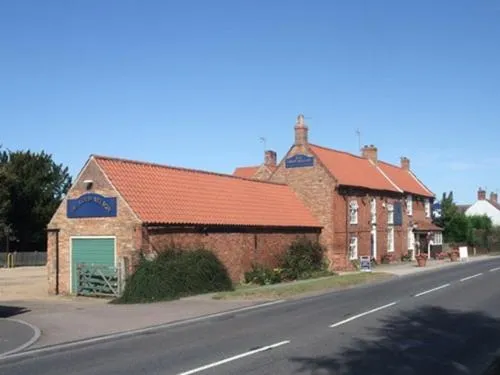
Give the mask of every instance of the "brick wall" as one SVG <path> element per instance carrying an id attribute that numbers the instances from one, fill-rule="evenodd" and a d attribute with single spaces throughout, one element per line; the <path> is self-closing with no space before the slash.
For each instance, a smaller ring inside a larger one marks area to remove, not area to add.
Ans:
<path id="1" fill-rule="evenodd" d="M 253 179 L 265 181 L 269 179 L 272 173 L 270 169 L 266 166 L 264 164 L 260 166 L 256 172 L 252 177 Z"/>
<path id="2" fill-rule="evenodd" d="M 145 244 L 144 251 L 157 253 L 170 247 L 176 247 L 180 249 L 203 248 L 213 251 L 227 268 L 231 278 L 237 282 L 243 280 L 245 272 L 251 269 L 252 262 L 271 267 L 277 267 L 280 263 L 280 258 L 297 237 L 305 236 L 313 240 L 318 239 L 318 234 L 308 230 L 291 232 L 280 232 L 277 228 L 275 233 L 267 229 L 266 231 L 249 229 L 242 231 L 228 229 L 224 231 L 200 233 L 193 229 L 178 229 L 166 227 L 162 229 L 150 230 L 144 240 Z"/>
<path id="3" fill-rule="evenodd" d="M 323 227 L 320 238 L 320 242 L 326 249 L 329 262 L 332 269 L 336 266 L 337 258 L 341 257 L 345 252 L 345 248 L 336 248 L 334 245 L 334 230 L 333 193 L 335 189 L 335 181 L 324 167 L 315 160 L 313 167 L 290 168 L 285 168 L 285 159 L 292 156 L 300 153 L 309 156 L 313 156 L 306 146 L 299 146 L 292 147 L 279 164 L 276 170 L 270 178 L 271 181 L 285 183 L 292 188 L 300 199 L 311 211 Z"/>
<path id="4" fill-rule="evenodd" d="M 141 230 L 139 220 L 113 188 L 96 163 L 90 160 L 68 193 L 67 198 L 75 198 L 86 192 L 83 180 L 90 179 L 94 181 L 92 192 L 108 196 L 118 197 L 117 202 L 118 210 L 116 218 L 109 218 L 68 219 L 66 215 L 66 198 L 62 203 L 49 223 L 48 228 L 59 228 L 59 293 L 64 294 L 70 293 L 70 240 L 72 236 L 116 236 L 117 257 L 128 256 L 133 263 L 137 257 L 136 249 L 140 247 Z M 50 295 L 56 292 L 56 252 L 55 233 L 49 233 L 48 238 L 47 260 L 48 288 Z"/>

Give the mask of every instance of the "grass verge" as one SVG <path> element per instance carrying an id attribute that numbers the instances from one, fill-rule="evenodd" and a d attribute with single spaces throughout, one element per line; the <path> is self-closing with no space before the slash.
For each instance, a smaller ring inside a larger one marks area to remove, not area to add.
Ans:
<path id="1" fill-rule="evenodd" d="M 345 274 L 306 280 L 270 285 L 258 287 L 246 285 L 237 286 L 234 291 L 226 292 L 221 292 L 214 295 L 212 299 L 278 299 L 307 294 L 348 288 L 354 286 L 388 279 L 394 277 L 393 275 L 381 272 L 361 272 L 359 273 Z"/>

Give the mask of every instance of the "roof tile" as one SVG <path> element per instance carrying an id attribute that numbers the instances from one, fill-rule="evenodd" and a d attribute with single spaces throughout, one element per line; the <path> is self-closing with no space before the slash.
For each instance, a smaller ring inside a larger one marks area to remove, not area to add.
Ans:
<path id="1" fill-rule="evenodd" d="M 119 192 L 143 222 L 169 224 L 204 224 L 227 225 L 321 227 L 318 222 L 288 186 L 281 184 L 257 181 L 226 175 L 121 159 L 99 156 L 92 156 Z"/>
<path id="2" fill-rule="evenodd" d="M 405 170 L 400 167 L 381 161 L 377 163 L 377 164 L 382 171 L 401 189 L 405 192 L 422 196 L 427 197 L 434 197 L 434 194 L 429 190 L 409 171 Z"/>

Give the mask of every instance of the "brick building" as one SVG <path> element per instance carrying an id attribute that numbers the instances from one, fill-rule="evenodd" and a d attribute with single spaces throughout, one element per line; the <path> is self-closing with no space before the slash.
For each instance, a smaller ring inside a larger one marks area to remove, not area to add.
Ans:
<path id="1" fill-rule="evenodd" d="M 49 293 L 74 293 L 76 289 L 76 265 L 82 262 L 115 266 L 119 257 L 127 258 L 132 269 L 142 255 L 153 255 L 171 245 L 182 247 L 203 247 L 213 250 L 226 266 L 233 280 L 241 279 L 245 271 L 249 270 L 252 262 L 274 266 L 279 255 L 300 235 L 318 240 L 322 226 L 291 189 L 285 184 L 268 181 L 257 181 L 233 176 L 99 156 L 91 156 L 84 167 L 48 226 L 48 257 Z"/>
<path id="2" fill-rule="evenodd" d="M 440 240 L 441 229 L 433 224 L 431 218 L 431 206 L 435 195 L 410 171 L 410 159 L 401 157 L 401 165 L 397 166 L 378 160 L 378 149 L 372 145 L 363 147 L 359 156 L 309 143 L 308 127 L 304 122 L 303 116 L 299 115 L 294 129 L 295 135 L 295 142 L 268 178 L 270 181 L 285 183 L 293 189 L 322 225 L 321 241 L 328 251 L 328 256 L 332 269 L 343 269 L 351 267 L 351 261 L 361 256 L 370 256 L 380 261 L 385 254 L 390 254 L 395 261 L 418 246 L 425 250 L 430 239 Z M 253 169 L 237 168 L 234 173 L 238 174 L 245 170 L 248 178 L 263 179 L 262 173 L 257 173 L 260 167 L 253 167 Z M 413 257 L 416 251 L 411 251 Z"/>

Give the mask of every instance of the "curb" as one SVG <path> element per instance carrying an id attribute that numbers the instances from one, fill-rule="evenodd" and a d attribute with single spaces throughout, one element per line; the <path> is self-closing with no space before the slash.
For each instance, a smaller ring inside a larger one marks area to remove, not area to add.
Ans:
<path id="1" fill-rule="evenodd" d="M 39 328 L 29 323 L 22 320 L 8 318 L 4 318 L 4 320 L 15 322 L 29 327 L 34 331 L 32 338 L 25 343 L 16 348 L 3 353 L 0 353 L 0 359 L 4 358 L 5 357 L 19 352 L 27 348 L 32 345 L 40 338 L 41 334 L 41 332 Z"/>

